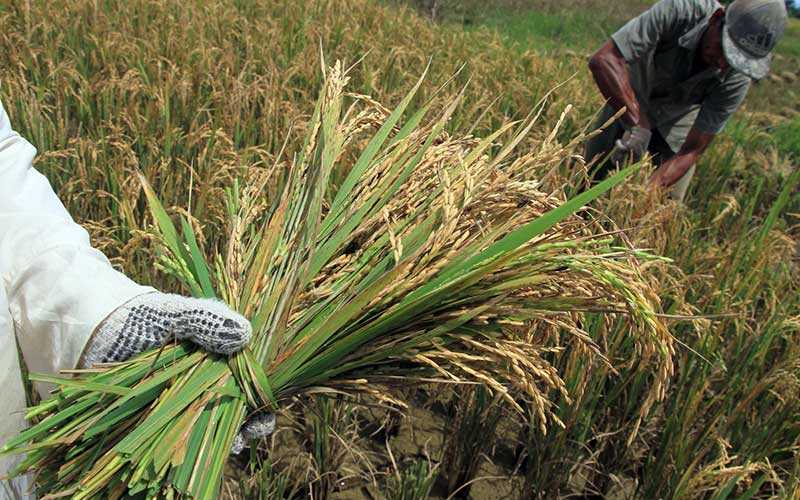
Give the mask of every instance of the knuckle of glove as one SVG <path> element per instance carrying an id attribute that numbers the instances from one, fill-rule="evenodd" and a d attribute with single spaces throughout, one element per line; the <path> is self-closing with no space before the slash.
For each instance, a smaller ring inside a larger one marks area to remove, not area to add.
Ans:
<path id="1" fill-rule="evenodd" d="M 642 155 L 646 152 L 652 135 L 651 131 L 645 128 L 636 126 L 632 128 L 628 144 L 629 142 L 629 149 L 636 152 L 637 154 Z"/>
<path id="2" fill-rule="evenodd" d="M 249 442 L 260 440 L 265 438 L 272 434 L 275 430 L 276 424 L 276 418 L 274 414 L 268 413 L 262 413 L 254 416 L 249 419 L 242 425 L 233 442 L 230 453 L 233 455 L 238 455 L 247 447 Z"/>
<path id="3" fill-rule="evenodd" d="M 241 432 L 244 438 L 248 440 L 253 440 L 265 438 L 274 432 L 276 425 L 276 419 L 274 414 L 268 413 L 263 413 L 250 418 L 242 427 Z"/>
<path id="4" fill-rule="evenodd" d="M 225 355 L 230 355 L 243 349 L 251 339 L 252 331 L 249 321 L 238 313 L 230 309 L 224 303 L 208 300 L 203 300 L 197 309 L 193 310 L 194 315 L 191 319 L 188 331 L 188 338 L 201 346 L 205 350 Z"/>

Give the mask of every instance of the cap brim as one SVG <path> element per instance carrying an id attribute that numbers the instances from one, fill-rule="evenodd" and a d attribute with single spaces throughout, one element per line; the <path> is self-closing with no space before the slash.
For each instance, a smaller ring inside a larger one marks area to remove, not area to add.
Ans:
<path id="1" fill-rule="evenodd" d="M 722 44 L 725 57 L 731 67 L 753 79 L 759 80 L 765 77 L 769 72 L 771 57 L 769 56 L 762 58 L 753 58 L 738 48 L 729 35 L 727 29 L 723 29 L 722 38 Z"/>

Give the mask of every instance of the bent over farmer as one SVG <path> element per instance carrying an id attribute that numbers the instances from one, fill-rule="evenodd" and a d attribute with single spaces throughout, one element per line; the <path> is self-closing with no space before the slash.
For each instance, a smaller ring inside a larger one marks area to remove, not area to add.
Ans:
<path id="1" fill-rule="evenodd" d="M 672 198 L 683 200 L 698 160 L 743 101 L 753 80 L 763 79 L 769 71 L 771 52 L 786 28 L 787 14 L 784 0 L 736 0 L 725 9 L 715 0 L 662 0 L 618 30 L 590 59 L 589 66 L 597 85 L 607 102 L 597 122 L 597 129 L 624 107 L 625 111 L 621 118 L 587 143 L 585 157 L 588 162 L 595 161 L 594 178 L 602 178 L 613 167 L 630 158 L 636 161 L 649 151 L 658 167 L 650 180 L 655 186 L 672 187 Z"/>
<path id="2" fill-rule="evenodd" d="M 86 367 L 102 362 L 121 361 L 150 348 L 157 347 L 173 339 L 187 339 L 212 352 L 230 354 L 243 348 L 251 336 L 250 324 L 246 319 L 220 302 L 161 293 L 136 283 L 114 269 L 102 253 L 91 246 L 87 232 L 72 219 L 53 191 L 47 179 L 31 166 L 37 150 L 13 129 L 0 102 L 0 386 L 2 393 L 0 415 L 0 446 L 26 427 L 24 416 L 26 400 L 18 353 L 31 371 L 54 374 L 63 369 Z M 21 458 L 0 456 L 0 500 L 33 498 L 32 478 L 25 476 L 9 480 L 4 478 Z M 274 422 L 273 416 L 264 414 L 243 427 L 244 438 L 257 438 L 269 433 Z M 47 387 L 36 387 L 43 399 L 48 397 Z M 236 445 L 241 448 L 241 432 Z"/>

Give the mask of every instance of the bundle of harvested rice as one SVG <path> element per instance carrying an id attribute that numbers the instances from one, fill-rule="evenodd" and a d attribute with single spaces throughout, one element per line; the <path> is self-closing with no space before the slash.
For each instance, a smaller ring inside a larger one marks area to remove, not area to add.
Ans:
<path id="1" fill-rule="evenodd" d="M 126 495 L 215 498 L 236 431 L 249 412 L 274 411 L 294 395 L 317 390 L 365 391 L 382 397 L 384 384 L 435 375 L 452 380 L 481 382 L 517 409 L 520 397 L 535 403 L 540 428 L 556 422 L 545 392 L 555 389 L 565 394 L 564 384 L 525 332 L 525 325 L 548 310 L 628 309 L 634 338 L 644 358 L 655 360 L 660 372 L 654 379 L 651 401 L 659 397 L 671 368 L 672 340 L 654 313 L 650 297 L 627 262 L 631 252 L 610 248 L 610 238 L 593 237 L 572 213 L 626 178 L 627 170 L 567 202 L 543 193 L 525 174 L 532 166 L 558 165 L 576 144 L 559 145 L 552 134 L 538 150 L 507 159 L 536 121 L 534 114 L 520 124 L 509 123 L 484 139 L 452 137 L 443 131 L 458 99 L 429 124 L 421 125 L 432 104 L 406 114 L 422 78 L 391 114 L 364 96 L 344 93 L 348 78 L 339 63 L 327 71 L 324 88 L 311 118 L 303 149 L 289 162 L 278 160 L 271 169 L 252 169 L 241 189 L 238 183 L 228 191 L 229 232 L 225 256 L 206 257 L 192 224 L 184 217 L 179 232 L 145 179 L 141 179 L 165 252 L 159 263 L 197 296 L 216 297 L 251 319 L 254 337 L 248 349 L 228 358 L 202 352 L 188 344 L 171 345 L 124 362 L 73 373 L 72 379 L 32 375 L 32 379 L 57 383 L 54 397 L 30 409 L 28 417 L 39 422 L 3 447 L 1 453 L 28 453 L 16 472 L 37 472 L 38 493 L 110 498 Z M 574 290 L 567 290 L 556 276 L 569 272 Z M 510 132 L 510 141 L 500 148 L 495 141 Z"/>

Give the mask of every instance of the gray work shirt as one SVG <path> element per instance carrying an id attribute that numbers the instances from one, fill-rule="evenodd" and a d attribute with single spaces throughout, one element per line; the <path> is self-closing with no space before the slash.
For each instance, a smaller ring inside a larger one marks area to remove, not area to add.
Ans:
<path id="1" fill-rule="evenodd" d="M 611 37 L 628 64 L 631 83 L 643 110 L 673 150 L 678 153 L 692 126 L 703 132 L 716 134 L 721 131 L 729 118 L 741 105 L 751 84 L 750 78 L 732 69 L 724 72 L 712 67 L 692 75 L 696 54 L 711 17 L 721 6 L 716 0 L 661 0 L 641 15 L 630 21 Z"/>

